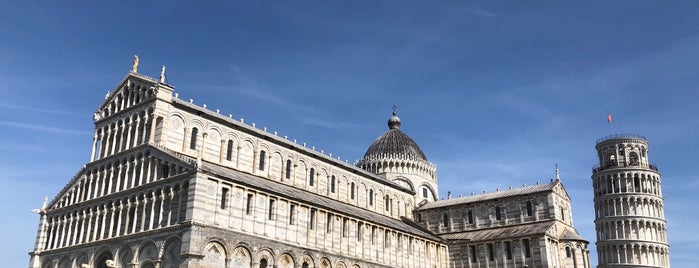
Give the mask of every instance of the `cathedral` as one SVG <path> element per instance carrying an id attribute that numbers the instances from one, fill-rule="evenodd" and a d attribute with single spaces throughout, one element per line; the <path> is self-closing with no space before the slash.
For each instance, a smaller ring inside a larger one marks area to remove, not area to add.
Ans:
<path id="1" fill-rule="evenodd" d="M 572 222 L 571 200 L 558 176 L 550 182 L 457 197 L 438 198 L 437 170 L 415 141 L 400 129 L 402 123 L 394 111 L 388 122 L 388 129 L 374 141 L 356 164 L 350 164 L 323 152 L 233 118 L 182 99 L 166 81 L 164 67 L 158 79 L 139 73 L 137 58 L 131 70 L 104 99 L 94 114 L 94 134 L 90 159 L 42 209 L 34 248 L 30 255 L 29 268 L 97 267 L 142 268 L 317 267 L 327 268 L 394 267 L 446 268 L 457 267 L 590 267 L 588 241 L 579 235 Z"/>

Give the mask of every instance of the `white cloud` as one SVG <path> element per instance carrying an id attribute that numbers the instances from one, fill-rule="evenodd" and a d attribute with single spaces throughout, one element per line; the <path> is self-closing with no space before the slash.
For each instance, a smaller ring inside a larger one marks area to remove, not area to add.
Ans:
<path id="1" fill-rule="evenodd" d="M 60 134 L 83 135 L 89 135 L 93 132 L 88 131 L 76 130 L 60 128 L 45 126 L 45 125 L 25 123 L 20 122 L 4 121 L 0 121 L 0 126 L 4 126 L 14 128 L 31 130 L 43 132 L 56 133 Z"/>
<path id="2" fill-rule="evenodd" d="M 471 14 L 482 17 L 496 17 L 500 15 L 498 14 L 487 10 L 480 8 L 472 7 L 467 9 Z"/>

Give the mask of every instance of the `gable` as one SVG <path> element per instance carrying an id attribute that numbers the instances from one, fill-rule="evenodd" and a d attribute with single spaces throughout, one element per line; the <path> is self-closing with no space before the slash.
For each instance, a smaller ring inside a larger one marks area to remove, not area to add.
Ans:
<path id="1" fill-rule="evenodd" d="M 105 99 L 94 114 L 94 120 L 97 121 L 111 116 L 132 106 L 135 106 L 148 100 L 155 98 L 157 91 L 157 81 L 153 78 L 133 72 L 127 75 L 114 89 L 105 96 Z"/>
<path id="2" fill-rule="evenodd" d="M 91 162 L 81 168 L 77 173 L 52 200 L 48 206 L 48 210 L 58 209 L 73 204 L 90 200 L 104 195 L 99 193 L 109 194 L 131 189 L 133 185 L 127 187 L 128 179 L 134 179 L 131 183 L 135 183 L 135 176 L 142 167 L 141 163 L 148 169 L 159 170 L 158 177 L 153 176 L 156 180 L 189 172 L 195 168 L 196 160 L 183 155 L 174 154 L 149 144 L 143 145 L 140 149 Z M 153 166 L 148 164 L 162 162 L 167 163 L 165 170 L 160 170 L 163 166 L 157 164 Z M 128 173 L 120 176 L 119 172 L 129 169 Z M 137 183 L 136 187 L 147 183 L 144 178 L 142 183 Z M 121 189 L 116 186 L 121 184 Z M 158 161 L 150 161 L 151 158 Z"/>
<path id="3" fill-rule="evenodd" d="M 570 201 L 571 199 L 562 183 L 558 183 L 553 189 L 553 192 L 561 196 L 567 200 Z"/>

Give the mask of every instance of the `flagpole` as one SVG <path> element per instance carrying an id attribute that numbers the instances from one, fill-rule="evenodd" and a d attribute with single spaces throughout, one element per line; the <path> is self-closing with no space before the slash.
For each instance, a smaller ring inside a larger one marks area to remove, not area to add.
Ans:
<path id="1" fill-rule="evenodd" d="M 613 135 L 616 135 L 616 133 L 614 125 L 612 118 L 612 114 L 610 113 L 609 113 L 607 118 L 608 122 L 609 124 L 610 122 L 610 125 L 612 132 Z"/>

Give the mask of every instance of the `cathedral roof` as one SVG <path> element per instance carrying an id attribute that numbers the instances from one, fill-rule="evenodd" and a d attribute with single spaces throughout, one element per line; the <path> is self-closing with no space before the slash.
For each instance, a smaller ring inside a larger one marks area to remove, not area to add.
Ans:
<path id="1" fill-rule="evenodd" d="M 401 122 L 394 111 L 392 116 L 388 121 L 389 130 L 377 138 L 368 149 L 365 154 L 363 159 L 374 159 L 389 156 L 393 156 L 401 158 L 416 159 L 427 161 L 426 156 L 414 140 L 400 130 Z"/>
<path id="2" fill-rule="evenodd" d="M 417 209 L 419 210 L 437 208 L 477 202 L 495 199 L 529 194 L 549 191 L 553 191 L 556 185 L 560 184 L 560 181 L 553 181 L 546 184 L 540 184 L 513 189 L 503 190 L 475 195 L 431 202 L 425 204 Z"/>
<path id="3" fill-rule="evenodd" d="M 449 240 L 459 240 L 482 241 L 505 239 L 541 234 L 545 234 L 549 230 L 555 225 L 555 221 L 544 221 L 535 223 L 505 226 L 471 231 L 451 233 L 442 235 L 443 238 Z"/>
<path id="4" fill-rule="evenodd" d="M 356 218 L 402 231 L 406 233 L 436 241 L 443 241 L 440 237 L 402 217 L 400 220 L 338 201 L 328 197 L 310 193 L 305 190 L 297 188 L 271 180 L 249 174 L 227 167 L 207 162 L 203 162 L 201 167 L 204 171 L 221 176 L 225 177 L 241 184 L 271 192 L 290 199 L 298 200 L 339 213 L 343 213 L 348 215 L 352 215 Z"/>
<path id="5" fill-rule="evenodd" d="M 567 228 L 566 229 L 563 233 L 560 238 L 561 240 L 565 240 L 584 241 L 588 241 L 582 237 L 578 234 L 576 230 L 572 229 L 572 230 Z"/>

